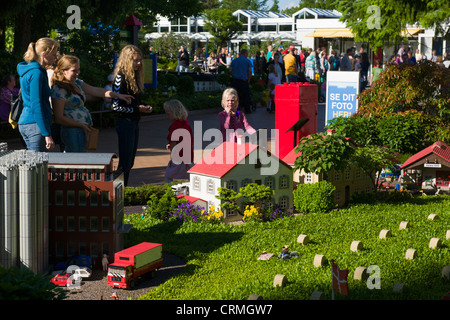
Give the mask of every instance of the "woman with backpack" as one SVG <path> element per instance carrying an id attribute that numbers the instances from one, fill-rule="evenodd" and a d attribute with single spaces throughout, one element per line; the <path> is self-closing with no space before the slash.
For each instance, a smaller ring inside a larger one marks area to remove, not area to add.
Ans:
<path id="1" fill-rule="evenodd" d="M 329 63 L 330 71 L 339 71 L 340 63 L 340 58 L 337 56 L 337 52 L 334 50 L 332 50 L 328 61 Z"/>

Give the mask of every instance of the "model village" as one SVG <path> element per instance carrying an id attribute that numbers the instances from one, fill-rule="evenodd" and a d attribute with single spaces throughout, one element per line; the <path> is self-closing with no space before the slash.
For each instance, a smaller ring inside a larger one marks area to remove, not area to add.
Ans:
<path id="1" fill-rule="evenodd" d="M 195 249 L 179 259 L 173 245 L 160 240 L 136 224 L 154 220 L 157 211 L 162 222 L 219 224 L 231 228 L 242 228 L 257 221 L 265 221 L 267 229 L 276 228 L 276 221 L 286 219 L 296 236 L 290 238 L 273 236 L 271 248 L 267 246 L 268 239 L 254 239 L 255 246 L 244 260 L 271 263 L 273 268 L 269 285 L 273 290 L 290 290 L 296 283 L 286 266 L 290 263 L 310 265 L 317 269 L 330 268 L 329 285 L 322 284 L 304 294 L 311 300 L 347 299 L 358 282 L 379 290 L 378 264 L 365 261 L 351 266 L 345 257 L 370 255 L 374 246 L 370 239 L 352 239 L 342 254 L 328 253 L 317 249 L 311 261 L 302 260 L 309 247 L 320 244 L 320 237 L 302 229 L 302 219 L 318 214 L 331 216 L 357 208 L 361 199 L 401 199 L 435 199 L 439 214 L 432 210 L 424 211 L 426 223 L 438 223 L 444 234 L 434 234 L 431 228 L 426 228 L 427 248 L 402 247 L 402 259 L 412 264 L 428 254 L 426 250 L 440 251 L 444 257 L 435 264 L 439 274 L 427 276 L 440 280 L 439 295 L 441 300 L 450 300 L 450 216 L 443 204 L 450 193 L 450 145 L 440 140 L 423 145 L 400 162 L 382 159 L 359 152 L 363 147 L 353 139 L 342 134 L 339 125 L 341 119 L 354 117 L 366 96 L 361 93 L 371 89 L 370 84 L 361 89 L 361 72 L 327 71 L 326 81 L 303 78 L 276 84 L 264 91 L 267 99 L 254 105 L 240 104 L 246 99 L 239 82 L 219 86 L 223 95 L 221 104 L 210 110 L 188 111 L 192 131 L 177 145 L 169 139 L 163 161 L 169 161 L 167 167 L 156 167 L 150 174 L 164 176 L 165 182 L 147 184 L 164 187 L 164 191 L 156 195 L 148 194 L 138 205 L 126 197 L 141 185 L 130 186 L 130 181 L 141 181 L 152 164 L 143 164 L 145 156 L 128 171 L 122 168 L 121 151 L 108 145 L 112 128 L 102 128 L 85 152 L 32 151 L 14 141 L 0 141 L 0 266 L 4 269 L 27 269 L 46 278 L 52 290 L 59 290 L 63 299 L 116 300 L 136 299 L 175 277 L 170 268 L 182 275 L 190 257 L 198 258 Z M 382 220 L 366 233 L 384 245 L 394 238 L 401 238 L 399 233 L 414 232 L 422 222 L 407 218 L 385 227 Z M 165 114 L 153 114 L 142 116 L 149 133 L 162 118 L 172 120 L 176 112 L 168 104 L 180 102 L 173 99 L 164 104 Z M 230 293 L 229 299 L 264 300 L 261 281 L 247 292 L 243 288 L 245 280 L 236 275 L 242 283 L 236 286 L 246 294 Z M 408 279 L 395 278 L 390 289 L 395 299 L 402 299 L 401 294 L 408 294 Z M 173 150 L 192 156 L 193 161 L 181 162 L 185 175 L 179 173 L 180 165 L 175 159 Z M 102 288 L 96 294 L 78 298 L 95 281 Z M 203 120 L 215 118 L 218 124 L 209 125 L 209 138 L 201 126 Z M 232 121 L 243 121 L 239 129 L 224 129 L 222 125 Z M 289 292 L 284 295 L 278 291 L 268 299 L 292 299 Z M 231 114 L 239 120 L 221 119 L 223 112 L 225 118 Z M 234 242 L 222 240 L 221 244 L 229 246 Z M 138 153 L 155 152 L 141 148 Z M 148 157 L 159 157 L 158 151 Z M 225 299 L 212 295 L 212 300 Z M 292 44 L 288 51 L 300 46 Z M 239 52 L 246 57 L 246 49 Z M 175 134 L 170 127 L 169 136 Z M 182 236 L 174 232 L 173 238 Z M 363 300 L 369 293 L 362 293 Z"/>

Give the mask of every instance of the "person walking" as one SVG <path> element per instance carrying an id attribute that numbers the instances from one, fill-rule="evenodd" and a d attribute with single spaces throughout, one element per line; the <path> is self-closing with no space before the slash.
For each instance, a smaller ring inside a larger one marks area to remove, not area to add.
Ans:
<path id="1" fill-rule="evenodd" d="M 350 60 L 350 56 L 352 55 L 353 51 L 350 47 L 349 50 L 348 48 L 345 55 L 343 55 L 343 56 L 340 63 L 340 71 L 351 71 L 354 69 Z"/>
<path id="2" fill-rule="evenodd" d="M 53 149 L 55 144 L 51 134 L 52 114 L 52 110 L 50 104 L 50 96 L 51 92 L 47 74 L 45 67 L 54 64 L 57 58 L 57 54 L 60 46 L 58 41 L 51 38 L 40 38 L 38 41 L 30 43 L 24 57 L 24 61 L 17 64 L 17 71 L 20 77 L 20 84 L 23 103 L 23 109 L 20 117 L 18 123 L 19 130 L 26 144 L 28 150 L 38 151 L 42 152 Z"/>
<path id="3" fill-rule="evenodd" d="M 238 93 L 239 99 L 239 107 L 241 111 L 245 111 L 247 114 L 251 113 L 250 106 L 251 102 L 251 98 L 249 85 L 252 75 L 252 64 L 248 58 L 248 50 L 242 49 L 240 53 L 238 58 L 234 59 L 230 65 L 229 72 L 232 74 L 231 85 L 234 89 L 235 88 Z"/>
<path id="4" fill-rule="evenodd" d="M 122 49 L 115 68 L 114 73 L 113 92 L 131 95 L 134 99 L 128 104 L 117 98 L 113 98 L 112 106 L 112 110 L 117 113 L 116 130 L 118 136 L 119 158 L 118 171 L 124 172 L 124 185 L 128 186 L 129 175 L 134 163 L 139 137 L 139 121 L 142 113 L 152 113 L 152 107 L 148 105 L 143 105 L 141 101 L 141 97 L 144 87 L 144 68 L 142 60 L 143 56 L 141 50 L 137 47 L 133 45 L 127 45 Z"/>

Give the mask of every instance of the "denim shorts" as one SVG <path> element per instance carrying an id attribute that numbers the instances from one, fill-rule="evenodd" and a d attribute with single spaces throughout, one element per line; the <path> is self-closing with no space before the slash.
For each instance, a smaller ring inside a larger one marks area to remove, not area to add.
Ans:
<path id="1" fill-rule="evenodd" d="M 61 139 L 65 146 L 65 152 L 85 152 L 86 144 L 86 137 L 83 129 L 76 127 L 70 127 L 62 125 L 60 133 L 61 135 Z"/>
<path id="2" fill-rule="evenodd" d="M 28 124 L 22 124 L 18 126 L 21 134 L 26 144 L 28 150 L 43 152 L 47 151 L 46 146 L 45 139 L 42 135 L 37 123 L 32 123 Z"/>

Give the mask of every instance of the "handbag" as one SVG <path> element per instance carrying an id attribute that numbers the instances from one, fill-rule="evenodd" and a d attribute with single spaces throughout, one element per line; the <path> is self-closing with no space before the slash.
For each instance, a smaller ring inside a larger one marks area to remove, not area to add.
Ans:
<path id="1" fill-rule="evenodd" d="M 17 122 L 18 122 L 23 109 L 23 101 L 21 93 L 20 89 L 17 95 L 13 94 L 11 97 L 11 107 L 10 111 L 9 122 L 13 128 L 14 130 L 17 126 Z"/>
<path id="2" fill-rule="evenodd" d="M 88 136 L 88 140 L 86 145 L 86 149 L 89 150 L 96 150 L 97 148 L 98 142 L 99 130 L 95 128 L 91 127 L 90 126 L 91 132 Z"/>

